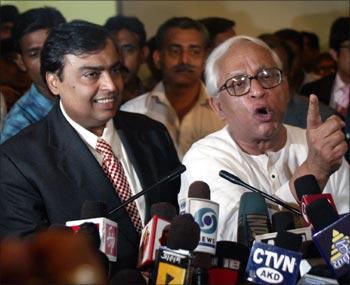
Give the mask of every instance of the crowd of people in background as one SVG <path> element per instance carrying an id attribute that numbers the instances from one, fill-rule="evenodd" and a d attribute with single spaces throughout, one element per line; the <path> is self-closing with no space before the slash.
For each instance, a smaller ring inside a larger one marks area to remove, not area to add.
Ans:
<path id="1" fill-rule="evenodd" d="M 118 259 L 122 260 L 113 270 L 132 268 L 136 260 L 139 240 L 139 226 L 143 227 L 150 218 L 149 207 L 156 202 L 168 202 L 178 209 L 178 203 L 187 196 L 189 185 L 198 179 L 207 182 L 212 191 L 212 199 L 225 209 L 220 212 L 219 240 L 235 240 L 236 230 L 228 231 L 228 225 L 237 224 L 238 202 L 243 190 L 231 191 L 232 186 L 216 176 L 219 169 L 233 170 L 289 203 L 298 201 L 292 185 L 296 178 L 309 173 L 314 174 L 323 191 L 332 193 L 341 212 L 348 212 L 349 184 L 350 138 L 350 17 L 341 17 L 334 20 L 329 29 L 329 45 L 326 51 L 321 50 L 318 35 L 311 31 L 298 31 L 289 27 L 252 37 L 237 34 L 235 20 L 218 17 L 196 19 L 185 17 L 172 17 L 160 25 L 155 35 L 147 35 L 144 24 L 136 17 L 118 15 L 107 19 L 103 26 L 80 20 L 68 22 L 58 9 L 50 7 L 36 8 L 20 13 L 13 5 L 1 5 L 0 13 L 0 266 L 6 269 L 5 281 L 24 284 L 44 284 L 47 280 L 73 284 L 106 284 L 109 277 L 88 236 L 75 236 L 65 228 L 49 229 L 51 225 L 78 218 L 83 200 L 105 200 L 111 209 L 154 183 L 182 163 L 188 168 L 183 176 L 166 185 L 167 190 L 146 195 L 112 218 L 120 225 Z M 98 148 L 101 141 L 117 159 L 116 166 L 111 167 L 111 158 Z M 62 259 L 72 261 L 56 270 L 54 255 L 62 255 Z M 122 169 L 122 177 L 107 172 L 113 167 Z M 149 77 L 143 79 L 140 68 L 147 64 Z M 47 240 L 54 238 L 58 246 L 51 250 Z M 126 186 L 126 192 L 116 194 L 115 189 Z M 80 254 L 63 255 L 72 248 Z M 41 272 L 34 268 L 45 261 Z M 81 278 L 89 270 L 91 279 Z M 83 259 L 89 268 L 80 268 Z M 29 237 L 24 243 L 19 237 Z"/>

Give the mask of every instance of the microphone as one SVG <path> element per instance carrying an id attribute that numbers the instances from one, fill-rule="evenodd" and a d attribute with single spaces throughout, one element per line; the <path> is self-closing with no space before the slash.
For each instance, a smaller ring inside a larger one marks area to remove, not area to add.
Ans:
<path id="1" fill-rule="evenodd" d="M 301 217 L 301 212 L 297 209 L 285 203 L 281 200 L 266 193 L 256 188 L 255 188 L 244 182 L 238 177 L 224 170 L 219 171 L 219 176 L 227 180 L 232 183 L 243 187 L 251 191 L 260 193 L 264 198 L 272 202 L 289 210 L 295 214 L 300 215 Z"/>
<path id="2" fill-rule="evenodd" d="M 169 182 L 182 174 L 186 169 L 185 165 L 180 165 L 180 166 L 173 170 L 166 176 L 154 184 L 138 193 L 128 199 L 119 206 L 111 210 L 107 213 L 107 216 L 109 216 L 120 209 L 125 207 L 130 203 L 149 192 L 164 184 L 165 183 Z"/>
<path id="3" fill-rule="evenodd" d="M 265 200 L 259 193 L 253 192 L 246 192 L 241 195 L 239 209 L 238 218 L 238 222 L 237 241 L 242 244 L 250 248 L 251 247 L 256 235 L 265 234 L 269 232 L 271 228 L 267 206 Z"/>
<path id="4" fill-rule="evenodd" d="M 350 270 L 350 214 L 346 214 L 340 217 L 339 216 L 333 207 L 326 198 L 322 198 L 313 202 L 306 207 L 306 213 L 316 232 L 313 236 L 313 241 L 336 278 L 340 280 L 345 277 L 349 278 Z"/>
<path id="5" fill-rule="evenodd" d="M 327 193 L 322 194 L 322 192 L 316 179 L 314 175 L 306 175 L 298 178 L 294 181 L 295 190 L 299 200 L 301 201 L 301 208 L 303 217 L 305 221 L 308 225 L 310 224 L 305 210 L 308 205 L 314 201 L 322 198 L 326 198 L 327 200 L 333 207 L 336 210 L 335 204 L 331 194 Z"/>
<path id="6" fill-rule="evenodd" d="M 105 203 L 101 201 L 84 201 L 81 211 L 81 220 L 66 221 L 66 226 L 71 227 L 75 233 L 76 232 L 79 231 L 81 225 L 85 223 L 94 223 L 97 227 L 99 232 L 99 236 L 101 241 L 100 250 L 107 256 L 109 260 L 115 262 L 117 259 L 117 242 L 118 226 L 115 222 L 111 220 L 106 218 L 107 211 L 107 207 Z"/>
<path id="7" fill-rule="evenodd" d="M 152 217 L 150 221 L 146 224 L 142 231 L 139 249 L 138 263 L 137 266 L 139 268 L 145 268 L 149 266 L 154 262 L 155 258 L 156 250 L 158 250 L 161 245 L 165 246 L 167 242 L 167 232 L 166 230 L 177 213 L 177 211 L 175 207 L 169 203 L 165 202 L 161 202 L 152 205 L 150 210 Z"/>
<path id="8" fill-rule="evenodd" d="M 194 285 L 208 285 L 209 280 L 208 271 L 210 269 L 212 256 L 210 254 L 201 252 L 194 252 L 193 255 L 194 255 L 193 262 L 193 267 L 192 280 L 191 284 Z"/>
<path id="9" fill-rule="evenodd" d="M 199 243 L 197 247 L 194 251 L 208 253 L 213 255 L 215 254 L 217 233 L 218 226 L 219 208 L 219 204 L 210 200 L 210 190 L 208 184 L 202 181 L 195 181 L 189 186 L 188 197 L 186 200 L 184 212 L 192 215 L 200 227 L 200 238 Z"/>
<path id="10" fill-rule="evenodd" d="M 252 282 L 255 284 L 272 284 L 295 285 L 298 277 L 299 270 L 299 266 L 301 259 L 301 253 L 297 252 L 301 246 L 301 237 L 285 231 L 277 233 L 276 241 L 276 245 L 271 245 L 260 242 L 254 242 L 250 254 L 246 271 L 248 276 L 247 280 Z"/>
<path id="11" fill-rule="evenodd" d="M 292 230 L 295 229 L 295 225 L 292 213 L 288 211 L 278 211 L 280 212 L 276 212 L 271 216 L 272 226 L 272 231 L 276 232 Z"/>
<path id="12" fill-rule="evenodd" d="M 246 267 L 249 255 L 249 248 L 244 245 L 240 244 L 236 242 L 226 241 L 218 241 L 217 244 L 216 254 L 212 259 L 212 266 L 209 270 L 209 285 L 226 284 L 234 285 L 243 283 L 244 277 L 244 271 Z"/>
<path id="13" fill-rule="evenodd" d="M 159 249 L 156 257 L 154 275 L 151 284 L 191 284 L 192 276 L 191 264 L 192 260 L 192 256 L 191 252 L 197 247 L 200 235 L 200 229 L 198 225 L 190 214 L 184 214 L 175 217 L 170 225 L 168 242 L 166 247 L 162 245 Z"/>

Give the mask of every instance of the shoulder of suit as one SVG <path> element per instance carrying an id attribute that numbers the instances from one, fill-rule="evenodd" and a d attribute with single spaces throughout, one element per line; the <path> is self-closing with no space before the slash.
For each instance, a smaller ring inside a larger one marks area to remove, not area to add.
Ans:
<path id="1" fill-rule="evenodd" d="M 119 110 L 117 113 L 116 117 L 116 121 L 118 125 L 130 127 L 140 130 L 154 128 L 160 128 L 164 129 L 165 127 L 163 124 L 145 115 L 137 113 L 130 112 Z"/>

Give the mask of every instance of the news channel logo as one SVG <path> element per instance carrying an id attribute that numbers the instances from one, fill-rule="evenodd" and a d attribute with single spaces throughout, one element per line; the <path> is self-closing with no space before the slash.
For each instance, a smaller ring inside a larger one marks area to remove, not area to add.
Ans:
<path id="1" fill-rule="evenodd" d="M 199 224 L 201 231 L 207 234 L 212 234 L 216 232 L 218 224 L 216 212 L 210 208 L 202 208 L 195 212 L 194 217 L 195 221 Z"/>

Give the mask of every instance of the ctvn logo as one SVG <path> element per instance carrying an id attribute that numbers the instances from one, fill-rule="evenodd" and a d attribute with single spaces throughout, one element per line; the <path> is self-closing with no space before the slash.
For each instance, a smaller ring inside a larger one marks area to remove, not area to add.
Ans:
<path id="1" fill-rule="evenodd" d="M 216 214 L 212 209 L 208 208 L 202 208 L 195 213 L 194 216 L 195 221 L 199 224 L 201 231 L 207 234 L 213 234 L 217 229 L 217 223 L 218 225 Z"/>
<path id="2" fill-rule="evenodd" d="M 281 273 L 274 269 L 266 267 L 261 267 L 256 270 L 256 272 L 257 276 L 262 280 L 269 283 L 270 284 L 277 284 L 283 282 L 283 276 Z"/>

